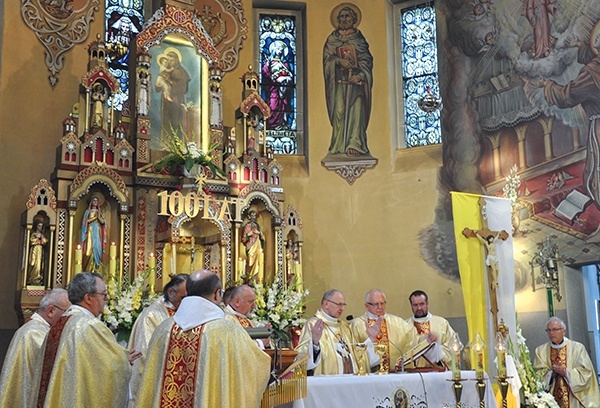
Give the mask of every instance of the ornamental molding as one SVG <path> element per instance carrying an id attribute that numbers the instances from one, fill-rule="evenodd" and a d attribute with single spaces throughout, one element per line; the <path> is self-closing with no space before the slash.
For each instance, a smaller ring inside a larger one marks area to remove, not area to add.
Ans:
<path id="1" fill-rule="evenodd" d="M 64 54 L 76 44 L 80 44 L 86 41 L 89 35 L 90 22 L 94 20 L 94 13 L 99 10 L 99 0 L 85 0 L 76 4 L 81 8 L 73 10 L 72 0 L 58 0 L 43 2 L 39 0 L 21 0 L 21 13 L 25 23 L 35 34 L 45 48 L 45 63 L 50 72 L 49 81 L 52 87 L 56 86 L 59 72 L 64 67 Z"/>

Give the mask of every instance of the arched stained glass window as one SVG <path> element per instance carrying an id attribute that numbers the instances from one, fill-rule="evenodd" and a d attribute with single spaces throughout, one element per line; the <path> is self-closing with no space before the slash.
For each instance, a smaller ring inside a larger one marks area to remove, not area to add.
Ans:
<path id="1" fill-rule="evenodd" d="M 141 31 L 144 20 L 143 13 L 143 0 L 106 0 L 105 15 L 105 40 L 109 51 L 108 56 L 109 70 L 119 81 L 122 94 L 118 95 L 114 103 L 114 109 L 121 110 L 123 104 L 128 97 L 129 79 L 128 62 L 129 64 L 129 43 L 133 34 L 137 34 Z"/>
<path id="2" fill-rule="evenodd" d="M 266 142 L 272 147 L 275 154 L 298 154 L 298 120 L 297 115 L 298 53 L 297 40 L 298 36 L 296 15 L 276 15 L 259 13 L 260 85 L 261 96 L 271 108 L 272 113 L 266 124 Z"/>
<path id="3" fill-rule="evenodd" d="M 403 9 L 401 15 L 402 65 L 403 89 L 406 141 L 407 147 L 422 146 L 441 143 L 440 109 L 428 114 L 419 108 L 418 101 L 423 98 L 429 89 L 434 95 L 439 95 L 438 67 L 437 54 L 435 10 L 433 4 L 425 4 L 419 6 Z"/>

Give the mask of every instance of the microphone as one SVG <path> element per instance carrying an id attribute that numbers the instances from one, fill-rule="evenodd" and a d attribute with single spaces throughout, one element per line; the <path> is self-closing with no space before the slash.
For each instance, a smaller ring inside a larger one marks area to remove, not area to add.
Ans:
<path id="1" fill-rule="evenodd" d="M 253 340 L 258 339 L 260 339 L 270 337 L 273 332 L 273 328 L 263 327 L 258 327 L 254 328 L 244 328 Z"/>
<path id="2" fill-rule="evenodd" d="M 354 316 L 352 315 L 348 315 L 346 318 L 347 321 L 352 321 L 354 318 Z"/>
<path id="3" fill-rule="evenodd" d="M 404 356 L 402 350 L 396 345 L 388 338 L 388 340 L 389 344 L 390 344 L 400 352 L 400 357 L 399 364 L 401 372 L 404 372 Z M 396 366 L 397 368 L 397 365 Z"/>

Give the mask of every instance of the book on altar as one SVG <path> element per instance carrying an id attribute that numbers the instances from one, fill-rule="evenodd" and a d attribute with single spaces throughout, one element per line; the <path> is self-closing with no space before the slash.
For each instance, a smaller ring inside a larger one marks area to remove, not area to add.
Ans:
<path id="1" fill-rule="evenodd" d="M 572 192 L 568 194 L 566 198 L 562 201 L 559 204 L 554 210 L 554 215 L 567 221 L 572 224 L 576 216 L 580 213 L 584 211 L 586 206 L 591 200 L 591 198 L 583 194 L 577 190 L 573 190 Z"/>
<path id="2" fill-rule="evenodd" d="M 427 341 L 423 341 L 418 344 L 403 354 L 397 364 L 398 368 L 402 365 L 405 369 L 409 370 L 417 366 L 417 362 L 420 358 L 424 358 L 430 365 L 434 365 L 424 355 L 429 351 L 435 346 L 435 342 L 429 343 Z"/>

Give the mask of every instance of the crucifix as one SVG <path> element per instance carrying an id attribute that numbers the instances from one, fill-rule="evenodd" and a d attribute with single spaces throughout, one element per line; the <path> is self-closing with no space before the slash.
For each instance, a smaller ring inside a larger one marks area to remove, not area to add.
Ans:
<path id="1" fill-rule="evenodd" d="M 487 220 L 484 216 L 482 222 L 483 228 L 479 230 L 472 230 L 467 227 L 463 229 L 462 234 L 467 238 L 475 237 L 485 246 L 486 258 L 485 263 L 487 267 L 488 281 L 488 287 L 490 295 L 490 308 L 493 318 L 495 332 L 498 332 L 498 308 L 497 293 L 499 266 L 496 254 L 495 244 L 498 239 L 505 240 L 510 236 L 506 231 L 493 231 L 488 228 L 487 224 Z M 480 206 L 484 207 L 485 201 L 480 198 Z"/>

